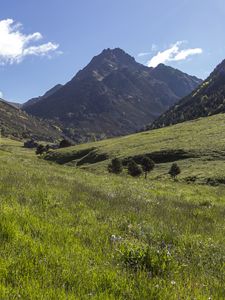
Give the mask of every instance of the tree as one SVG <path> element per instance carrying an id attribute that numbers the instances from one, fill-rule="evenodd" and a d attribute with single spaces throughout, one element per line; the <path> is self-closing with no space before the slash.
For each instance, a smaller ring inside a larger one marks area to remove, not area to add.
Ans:
<path id="1" fill-rule="evenodd" d="M 39 143 L 35 142 L 32 138 L 31 140 L 25 141 L 24 144 L 24 148 L 37 148 L 38 144 Z"/>
<path id="2" fill-rule="evenodd" d="M 36 155 L 42 155 L 45 151 L 46 153 L 46 149 L 44 145 L 40 144 L 39 144 L 36 149 Z"/>
<path id="3" fill-rule="evenodd" d="M 145 179 L 147 179 L 147 174 L 153 170 L 155 166 L 155 165 L 154 161 L 146 156 L 142 159 L 142 168 L 145 174 Z"/>
<path id="4" fill-rule="evenodd" d="M 121 159 L 118 158 L 114 158 L 108 166 L 108 171 L 111 173 L 120 174 L 122 172 L 123 168 L 122 164 Z"/>
<path id="5" fill-rule="evenodd" d="M 134 177 L 138 177 L 139 176 L 143 173 L 142 169 L 134 160 L 130 160 L 128 164 L 128 174 Z"/>
<path id="6" fill-rule="evenodd" d="M 177 175 L 178 175 L 182 172 L 181 171 L 179 167 L 176 163 L 173 163 L 169 171 L 170 176 L 175 180 Z"/>
<path id="7" fill-rule="evenodd" d="M 45 147 L 45 152 L 48 152 L 50 149 L 50 145 L 48 143 Z"/>

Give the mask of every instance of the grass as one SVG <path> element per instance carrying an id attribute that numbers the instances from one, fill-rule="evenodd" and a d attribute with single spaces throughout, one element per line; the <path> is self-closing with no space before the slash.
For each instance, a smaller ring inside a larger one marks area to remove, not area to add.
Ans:
<path id="1" fill-rule="evenodd" d="M 107 173 L 107 166 L 110 160 L 115 157 L 126 158 L 146 154 L 153 155 L 153 161 L 155 156 L 164 163 L 157 163 L 155 170 L 151 175 L 151 179 L 166 179 L 172 161 L 178 161 L 182 171 L 180 179 L 184 181 L 194 180 L 198 183 L 208 183 L 212 184 L 221 183 L 225 183 L 225 114 L 220 114 L 215 116 L 200 119 L 156 130 L 144 132 L 124 137 L 110 139 L 93 143 L 79 145 L 56 151 L 48 155 L 46 159 L 60 163 L 73 166 L 77 165 L 87 170 L 103 173 Z"/>
<path id="2" fill-rule="evenodd" d="M 108 174 L 101 174 L 65 165 L 58 165 L 36 158 L 33 151 L 22 148 L 22 144 L 2 138 L 0 148 L 0 271 L 0 299 L 156 299 L 224 299 L 225 295 L 224 282 L 225 278 L 224 251 L 225 228 L 224 224 L 225 206 L 225 187 L 222 185 L 214 187 L 203 185 L 189 185 L 183 182 L 174 182 L 169 180 L 135 179 L 125 176 L 116 176 Z M 107 147 L 107 142 L 100 142 L 114 153 L 115 149 L 122 149 L 121 145 L 113 144 L 116 139 L 108 141 L 112 145 Z M 131 155 L 132 148 L 128 143 L 126 155 Z M 139 136 L 149 135 L 144 133 Z"/>

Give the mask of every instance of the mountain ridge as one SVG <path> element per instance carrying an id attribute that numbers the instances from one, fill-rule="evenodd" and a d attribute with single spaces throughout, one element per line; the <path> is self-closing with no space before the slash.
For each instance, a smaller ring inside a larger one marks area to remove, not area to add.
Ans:
<path id="1" fill-rule="evenodd" d="M 138 131 L 144 126 L 155 119 L 163 112 L 180 99 L 181 90 L 176 94 L 177 87 L 171 87 L 171 83 L 156 78 L 161 73 L 166 71 L 176 80 L 183 73 L 183 81 L 184 95 L 193 90 L 201 81 L 177 70 L 161 65 L 156 77 L 156 69 L 150 68 L 135 61 L 135 59 L 120 48 L 114 49 L 106 49 L 92 59 L 88 65 L 77 73 L 70 81 L 53 94 L 33 104 L 28 107 L 24 106 L 25 111 L 38 117 L 57 120 L 65 129 L 65 133 L 76 140 L 84 141 L 94 135 L 97 139 L 128 134 Z"/>
<path id="2" fill-rule="evenodd" d="M 217 114 L 225 112 L 225 60 L 223 60 L 213 71 L 205 81 L 196 89 L 190 94 L 182 99 L 167 111 L 163 114 L 150 125 L 147 128 L 153 129 L 168 126 L 186 121 L 193 120 L 199 118 Z"/>
<path id="3" fill-rule="evenodd" d="M 2 136 L 20 139 L 33 139 L 41 141 L 47 141 L 51 142 L 61 139 L 62 133 L 60 129 L 46 121 L 37 118 L 28 114 L 20 109 L 9 103 L 1 99 L 0 100 L 0 132 Z"/>

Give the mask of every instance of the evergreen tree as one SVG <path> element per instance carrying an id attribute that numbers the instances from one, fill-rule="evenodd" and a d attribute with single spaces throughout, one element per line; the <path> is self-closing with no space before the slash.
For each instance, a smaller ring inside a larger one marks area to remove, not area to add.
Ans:
<path id="1" fill-rule="evenodd" d="M 45 152 L 48 152 L 50 149 L 50 145 L 48 143 L 45 147 Z"/>
<path id="2" fill-rule="evenodd" d="M 134 177 L 138 177 L 139 176 L 143 173 L 142 169 L 134 160 L 130 160 L 128 164 L 128 174 Z"/>
<path id="3" fill-rule="evenodd" d="M 42 155 L 46 150 L 44 145 L 41 144 L 37 146 L 36 151 L 36 155 Z"/>
<path id="4" fill-rule="evenodd" d="M 108 171 L 111 173 L 120 174 L 122 172 L 123 168 L 121 159 L 117 158 L 114 158 L 108 166 Z"/>
<path id="5" fill-rule="evenodd" d="M 175 180 L 176 179 L 176 175 L 177 177 L 181 172 L 180 168 L 179 167 L 176 163 L 173 163 L 169 171 L 170 176 Z"/>
<path id="6" fill-rule="evenodd" d="M 153 170 L 155 166 L 155 165 L 154 161 L 146 156 L 142 159 L 142 168 L 145 174 L 145 179 L 147 179 L 147 174 Z"/>

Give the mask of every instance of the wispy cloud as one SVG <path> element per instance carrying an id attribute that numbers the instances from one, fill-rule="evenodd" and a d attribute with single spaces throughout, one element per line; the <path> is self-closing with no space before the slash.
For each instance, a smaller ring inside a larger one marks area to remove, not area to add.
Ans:
<path id="1" fill-rule="evenodd" d="M 36 43 L 44 38 L 41 33 L 37 32 L 30 34 L 26 35 L 21 32 L 23 26 L 19 23 L 16 23 L 11 19 L 0 20 L 0 64 L 5 65 L 3 64 L 8 64 L 19 63 L 27 56 L 33 55 L 40 56 L 44 56 L 49 55 L 54 52 L 59 48 L 58 44 L 50 42 L 42 44 L 35 45 L 31 43 Z"/>
<path id="2" fill-rule="evenodd" d="M 153 44 L 152 43 L 151 50 L 152 51 L 146 52 L 142 52 L 137 55 L 139 57 L 144 57 L 149 56 L 155 52 L 157 51 L 157 45 Z"/>
<path id="3" fill-rule="evenodd" d="M 0 90 L 0 99 L 2 99 L 3 98 L 3 94 Z"/>
<path id="4" fill-rule="evenodd" d="M 138 57 L 143 57 L 148 56 L 152 53 L 150 52 L 142 52 L 138 54 Z"/>
<path id="5" fill-rule="evenodd" d="M 197 55 L 195 54 L 200 54 L 203 52 L 202 48 L 195 48 L 181 49 L 184 43 L 183 41 L 178 41 L 169 48 L 161 52 L 159 52 L 153 57 L 148 61 L 147 65 L 150 67 L 156 67 L 158 64 L 173 61 L 179 61 L 187 59 L 190 56 Z"/>

